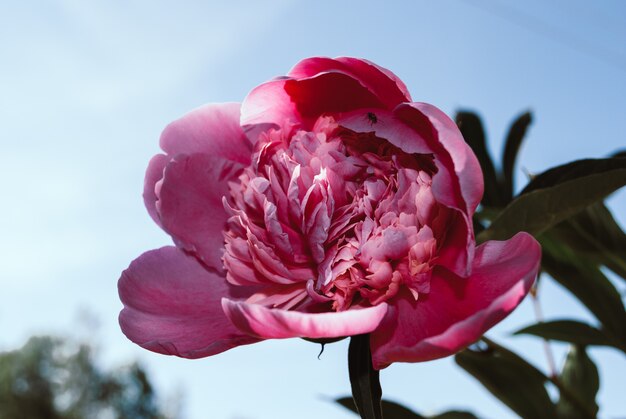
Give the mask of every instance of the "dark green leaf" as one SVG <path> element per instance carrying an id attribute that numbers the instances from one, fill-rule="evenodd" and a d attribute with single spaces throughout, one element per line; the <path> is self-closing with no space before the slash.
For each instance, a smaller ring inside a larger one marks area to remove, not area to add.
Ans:
<path id="1" fill-rule="evenodd" d="M 465 140 L 475 153 L 481 167 L 484 178 L 485 189 L 482 204 L 488 206 L 503 206 L 507 203 L 501 199 L 497 177 L 493 162 L 487 149 L 484 130 L 480 118 L 475 113 L 466 111 L 459 111 L 456 116 L 456 122 Z"/>
<path id="2" fill-rule="evenodd" d="M 453 410 L 455 411 L 449 411 L 433 416 L 429 416 L 428 419 L 479 419 L 475 415 L 469 412 L 463 411 L 459 411 Z"/>
<path id="3" fill-rule="evenodd" d="M 587 261 L 582 255 L 573 253 L 570 249 L 555 241 L 547 234 L 539 238 L 543 248 L 542 267 L 552 277 L 576 296 L 598 319 L 603 324 L 605 333 L 617 341 L 623 346 L 626 341 L 626 312 L 620 295 L 613 285 L 598 267 Z"/>
<path id="4" fill-rule="evenodd" d="M 381 404 L 382 405 L 383 415 L 385 419 L 424 419 L 424 417 L 397 403 L 385 400 L 383 400 Z M 356 413 L 358 413 L 352 397 L 345 397 L 343 398 L 336 399 L 336 402 L 348 409 Z"/>
<path id="5" fill-rule="evenodd" d="M 622 158 L 626 157 L 626 149 L 622 149 L 615 152 L 611 155 L 611 157 Z"/>
<path id="6" fill-rule="evenodd" d="M 538 336 L 545 339 L 561 341 L 584 345 L 612 346 L 616 343 L 601 330 L 581 322 L 572 320 L 558 320 L 554 321 L 537 323 L 516 331 L 514 335 L 527 334 Z"/>
<path id="7" fill-rule="evenodd" d="M 351 337 L 349 346 L 348 359 L 349 374 L 354 402 L 362 419 L 382 419 L 381 403 L 382 391 L 379 380 L 379 371 L 374 369 L 372 364 L 369 337 L 368 333 Z"/>
<path id="8" fill-rule="evenodd" d="M 513 198 L 514 176 L 514 169 L 517 156 L 519 149 L 528 127 L 532 121 L 532 116 L 530 112 L 526 112 L 519 116 L 512 125 L 509 131 L 505 142 L 505 146 L 503 154 L 502 167 L 504 193 L 508 203 Z"/>
<path id="9" fill-rule="evenodd" d="M 488 240 L 503 240 L 509 238 L 519 231 L 526 231 L 536 236 L 562 221 L 581 211 L 587 207 L 603 199 L 609 194 L 626 184 L 626 168 L 619 168 L 584 176 L 580 176 L 559 182 L 554 185 L 531 190 L 522 194 L 507 206 L 494 220 L 488 229 L 478 235 L 477 241 L 482 242 Z M 614 161 L 622 161 L 626 167 L 626 159 L 604 159 Z"/>
<path id="10" fill-rule="evenodd" d="M 477 234 L 485 230 L 485 227 L 478 216 L 475 214 L 473 218 L 473 226 L 475 234 Z"/>
<path id="11" fill-rule="evenodd" d="M 335 402 L 355 413 L 359 413 L 354 403 L 354 401 L 352 397 L 343 397 L 341 398 L 335 399 Z"/>
<path id="12" fill-rule="evenodd" d="M 386 400 L 382 400 L 382 405 L 383 415 L 385 419 L 478 419 L 475 415 L 469 412 L 453 410 L 436 415 L 426 417 L 414 412 L 398 403 Z M 358 413 L 352 397 L 344 397 L 334 400 L 339 404 L 355 413 Z"/>
<path id="13" fill-rule="evenodd" d="M 605 266 L 626 280 L 626 235 L 614 218 L 609 210 L 604 204 L 600 202 L 590 206 L 581 212 L 551 229 L 551 233 L 559 240 L 565 243 L 576 252 L 581 252 L 598 264 Z"/>
<path id="14" fill-rule="evenodd" d="M 416 413 L 406 407 L 392 401 L 382 400 L 382 407 L 383 415 L 385 419 L 421 419 L 425 417 Z"/>
<path id="15" fill-rule="evenodd" d="M 602 159 L 584 159 L 575 161 L 552 168 L 534 177 L 519 195 L 522 195 L 540 189 L 552 187 L 562 183 L 594 175 L 604 174 L 608 172 L 619 171 L 619 169 L 626 169 L 626 160 L 622 158 L 606 158 Z"/>
<path id="16" fill-rule="evenodd" d="M 490 392 L 523 418 L 546 418 L 554 416 L 554 406 L 545 388 L 546 376 L 519 356 L 501 347 L 495 348 L 490 345 L 486 351 L 478 351 L 467 349 L 459 353 L 454 357 L 457 364 L 467 371 L 482 383 Z"/>
<path id="17" fill-rule="evenodd" d="M 600 386 L 598 371 L 594 363 L 587 355 L 583 346 L 572 346 L 567 356 L 567 358 L 559 379 L 562 385 L 582 404 L 586 407 L 585 411 L 590 413 L 583 412 L 566 397 L 561 396 L 557 404 L 557 414 L 559 418 L 568 419 L 581 419 L 589 417 L 595 417 L 598 411 L 598 406 L 596 402 L 596 396 Z"/>
<path id="18" fill-rule="evenodd" d="M 304 340 L 312 343 L 323 344 L 328 344 L 337 342 L 342 340 L 346 338 L 347 337 L 340 337 L 336 338 L 301 338 Z"/>

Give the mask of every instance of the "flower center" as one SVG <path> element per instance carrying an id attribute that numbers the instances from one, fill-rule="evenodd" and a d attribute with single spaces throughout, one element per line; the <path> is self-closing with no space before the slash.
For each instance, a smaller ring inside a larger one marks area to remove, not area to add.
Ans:
<path id="1" fill-rule="evenodd" d="M 431 190 L 431 177 L 436 171 L 432 155 L 410 155 L 371 133 L 356 133 L 338 126 L 332 118 L 325 117 L 318 120 L 312 131 L 277 130 L 268 132 L 259 143 L 251 165 L 240 175 L 238 183 L 231 183 L 231 199 L 225 199 L 225 206 L 231 215 L 225 234 L 226 249 L 224 260 L 228 280 L 235 285 L 265 285 L 252 299 L 269 305 L 292 308 L 301 304 L 318 303 L 332 304 L 333 309 L 340 311 L 355 305 L 374 305 L 394 297 L 405 288 L 416 298 L 429 290 L 430 274 L 442 236 L 441 232 L 449 211 L 435 202 Z"/>

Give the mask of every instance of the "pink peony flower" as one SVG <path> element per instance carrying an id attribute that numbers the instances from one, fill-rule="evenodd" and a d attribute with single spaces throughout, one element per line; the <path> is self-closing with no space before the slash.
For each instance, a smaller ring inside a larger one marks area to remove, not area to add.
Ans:
<path id="1" fill-rule="evenodd" d="M 330 338 L 370 333 L 373 364 L 378 370 L 392 363 L 425 361 L 453 354 L 471 343 L 512 311 L 527 293 L 537 274 L 541 248 L 531 236 L 522 232 L 507 241 L 475 245 L 471 218 L 483 194 L 483 182 L 479 164 L 454 123 L 440 110 L 429 104 L 413 102 L 404 84 L 393 73 L 370 62 L 352 58 L 315 58 L 302 60 L 286 75 L 256 87 L 241 104 L 207 104 L 167 126 L 159 142 L 165 153 L 156 155 L 150 162 L 146 175 L 144 197 L 150 216 L 173 238 L 175 245 L 144 253 L 124 271 L 118 285 L 124 307 L 120 315 L 121 328 L 130 340 L 154 352 L 192 358 L 213 355 L 236 346 L 271 338 Z"/>

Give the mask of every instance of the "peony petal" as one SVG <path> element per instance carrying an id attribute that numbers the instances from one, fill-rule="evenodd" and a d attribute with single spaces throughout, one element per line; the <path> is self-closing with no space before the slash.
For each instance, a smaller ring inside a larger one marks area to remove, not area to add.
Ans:
<path id="1" fill-rule="evenodd" d="M 367 308 L 352 309 L 340 312 L 309 313 L 268 308 L 261 305 L 234 301 L 224 297 L 222 304 L 227 317 L 242 331 L 248 334 L 262 338 L 287 338 L 296 337 L 319 338 L 333 338 L 368 333 L 376 329 L 387 312 L 388 307 L 386 303 Z"/>
<path id="2" fill-rule="evenodd" d="M 394 112 L 396 116 L 412 127 L 428 141 L 435 154 L 438 171 L 432 178 L 432 192 L 436 200 L 444 205 L 462 212 L 465 226 L 459 226 L 462 230 L 453 233 L 456 243 L 465 242 L 466 254 L 463 258 L 451 259 L 452 263 L 446 262 L 444 266 L 461 276 L 468 276 L 471 272 L 470 262 L 473 257 L 474 248 L 473 244 L 474 237 L 472 219 L 472 215 L 482 198 L 484 185 L 482 172 L 478 160 L 463 138 L 457 126 L 447 115 L 437 108 L 431 105 L 423 103 L 406 103 L 398 106 Z"/>
<path id="3" fill-rule="evenodd" d="M 381 369 L 393 362 L 421 362 L 443 357 L 453 354 L 480 338 L 483 333 L 507 316 L 521 301 L 528 292 L 536 277 L 540 263 L 541 252 L 539 244 L 531 235 L 522 232 L 507 241 L 491 241 L 477 247 L 471 278 L 460 278 L 441 270 L 433 271 L 430 292 L 415 302 L 411 296 L 406 295 L 398 299 L 371 339 L 374 368 Z"/>
<path id="4" fill-rule="evenodd" d="M 221 277 L 208 271 L 193 257 L 174 247 L 169 246 L 147 252 L 138 258 L 123 272 L 118 284 L 119 294 L 124 306 L 118 318 L 123 332 L 130 340 L 145 348 L 155 352 L 189 358 L 197 358 L 213 355 L 237 346 L 257 342 L 258 339 L 244 334 L 233 326 L 223 313 L 220 301 L 223 297 L 245 297 L 247 287 L 237 287 L 237 296 L 233 288 Z"/>
<path id="5" fill-rule="evenodd" d="M 475 246 L 472 229 L 468 227 L 467 217 L 458 210 L 454 210 L 450 209 L 445 220 L 446 226 L 445 240 L 440 245 L 440 249 L 437 255 L 436 264 L 446 268 L 459 276 L 466 277 L 471 274 L 472 262 L 475 250 Z M 438 229 L 434 228 L 440 232 L 442 228 Z"/>
<path id="6" fill-rule="evenodd" d="M 355 132 L 373 132 L 377 137 L 384 138 L 397 147 L 410 154 L 434 154 L 439 171 L 433 178 L 433 193 L 438 201 L 449 207 L 459 209 L 468 214 L 473 213 L 482 197 L 483 189 L 483 180 L 480 166 L 475 156 L 463 139 L 456 125 L 441 111 L 430 105 L 419 103 L 405 103 L 397 107 L 393 112 L 372 108 L 365 108 L 342 114 L 337 120 L 338 124 Z"/>
<path id="7" fill-rule="evenodd" d="M 366 60 L 348 57 L 339 57 L 334 59 L 325 57 L 313 57 L 300 61 L 288 74 L 288 76 L 297 79 L 308 78 L 324 72 L 340 72 L 350 76 L 357 80 L 383 102 L 388 109 L 392 109 L 400 103 L 411 101 L 410 95 L 406 87 L 398 77 L 390 71 L 378 66 L 375 64 Z"/>
<path id="8" fill-rule="evenodd" d="M 188 156 L 180 154 L 167 165 L 157 204 L 157 208 L 164 229 L 172 235 L 177 245 L 195 254 L 209 266 L 221 272 L 223 268 L 221 258 L 223 254 L 224 244 L 223 232 L 228 218 L 221 198 L 229 193 L 227 182 L 234 179 L 242 166 L 215 156 L 203 154 L 193 154 Z"/>
<path id="9" fill-rule="evenodd" d="M 410 103 L 399 107 L 399 113 L 406 115 L 408 108 L 416 110 L 422 115 L 420 124 L 424 130 L 428 130 L 428 125 L 432 126 L 432 134 L 444 150 L 438 150 L 437 159 L 450 166 L 451 172 L 456 174 L 456 180 L 441 176 L 433 178 L 433 192 L 438 201 L 448 206 L 462 209 L 469 214 L 473 213 L 482 198 L 484 186 L 483 177 L 479 162 L 469 146 L 464 140 L 456 124 L 444 113 L 434 106 L 424 103 Z M 460 196 L 452 196 L 456 188 L 450 188 L 451 184 L 458 184 Z M 409 112 L 408 118 L 416 116 L 415 112 Z M 459 198 L 464 205 L 458 206 Z M 425 125 L 424 117 L 429 122 Z"/>
<path id="10" fill-rule="evenodd" d="M 156 206 L 158 198 L 156 191 L 156 186 L 158 182 L 162 180 L 165 168 L 170 158 L 162 154 L 156 154 L 150 161 L 145 175 L 143 196 L 144 202 L 150 216 L 158 225 L 162 227 L 162 225 Z"/>
<path id="11" fill-rule="evenodd" d="M 299 124 L 301 128 L 310 129 L 321 114 L 329 115 L 352 111 L 361 108 L 385 108 L 384 103 L 356 79 L 343 73 L 334 71 L 317 74 L 313 77 L 298 80 L 289 78 L 283 78 L 274 80 L 257 87 L 247 96 L 242 105 L 241 118 L 241 124 L 247 136 L 254 142 L 258 139 L 258 135 L 271 127 L 281 128 Z"/>
<path id="12" fill-rule="evenodd" d="M 240 103 L 221 103 L 219 104 L 208 104 L 191 111 L 181 118 L 169 124 L 162 133 L 160 140 L 160 146 L 168 155 L 203 153 L 223 158 L 246 165 L 250 163 L 252 151 L 252 145 L 245 135 L 239 124 L 240 120 Z"/>
<path id="13" fill-rule="evenodd" d="M 351 76 L 338 72 L 325 72 L 312 77 L 299 80 L 290 79 L 285 82 L 285 89 L 294 103 L 300 115 L 314 122 L 321 114 L 331 115 L 363 108 L 385 108 L 384 103 L 372 92 Z"/>
<path id="14" fill-rule="evenodd" d="M 301 118 L 285 89 L 286 78 L 279 78 L 260 85 L 251 91 L 244 100 L 241 107 L 241 112 L 240 123 L 246 135 L 253 144 L 257 142 L 259 134 L 267 131 L 271 128 L 279 128 L 297 124 Z"/>
<path id="15" fill-rule="evenodd" d="M 364 108 L 354 111 L 345 113 L 337 118 L 337 123 L 342 126 L 356 132 L 370 132 L 375 133 L 376 137 L 383 138 L 406 153 L 413 154 L 431 154 L 436 152 L 431 143 L 419 130 L 401 120 L 391 111 L 373 108 Z"/>
<path id="16" fill-rule="evenodd" d="M 436 125 L 426 115 L 416 108 L 424 104 L 414 103 L 407 103 L 397 106 L 393 112 L 368 108 L 344 114 L 337 121 L 341 126 L 357 132 L 373 132 L 377 137 L 384 138 L 397 147 L 410 154 L 434 154 L 438 172 L 432 176 L 432 193 L 436 201 L 458 212 L 463 219 L 457 220 L 458 216 L 450 216 L 448 243 L 444 248 L 444 253 L 438 263 L 444 266 L 460 276 L 468 276 L 471 272 L 471 263 L 474 249 L 473 242 L 474 238 L 471 217 L 482 194 L 482 173 L 475 157 L 460 135 L 456 125 L 448 126 L 452 121 L 440 111 L 430 111 L 442 120 Z M 471 201 L 466 201 L 463 188 L 468 189 L 467 195 Z"/>

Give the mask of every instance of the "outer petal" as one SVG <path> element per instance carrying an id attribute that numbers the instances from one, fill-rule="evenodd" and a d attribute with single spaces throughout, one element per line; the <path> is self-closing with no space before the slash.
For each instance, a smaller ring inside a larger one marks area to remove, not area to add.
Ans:
<path id="1" fill-rule="evenodd" d="M 224 244 L 223 234 L 228 216 L 224 209 L 222 199 L 229 191 L 227 182 L 234 179 L 242 167 L 238 164 L 218 157 L 204 154 L 194 154 L 189 156 L 179 155 L 167 165 L 159 195 L 157 207 L 163 227 L 174 239 L 178 246 L 195 253 L 203 262 L 221 272 L 223 268 L 222 259 Z"/>
<path id="2" fill-rule="evenodd" d="M 436 163 L 439 170 L 433 178 L 432 191 L 436 200 L 447 206 L 461 211 L 465 220 L 465 240 L 465 251 L 461 253 L 449 254 L 439 262 L 458 275 L 465 276 L 469 275 L 471 271 L 470 262 L 473 258 L 474 247 L 473 242 L 474 238 L 472 220 L 473 213 L 482 198 L 484 187 L 483 175 L 478 160 L 463 138 L 457 126 L 447 115 L 437 108 L 431 105 L 423 103 L 407 103 L 397 107 L 394 112 L 399 118 L 422 134 L 430 143 L 436 154 Z M 459 244 L 459 232 L 454 232 L 454 242 Z"/>
<path id="3" fill-rule="evenodd" d="M 208 154 L 244 164 L 249 165 L 253 147 L 244 134 L 239 124 L 240 118 L 240 103 L 222 103 L 204 105 L 190 112 L 181 118 L 169 124 L 162 133 L 160 140 L 160 146 L 168 155 L 202 153 Z"/>
<path id="4" fill-rule="evenodd" d="M 278 128 L 298 124 L 302 119 L 290 97 L 285 89 L 286 78 L 279 78 L 260 85 L 252 90 L 243 101 L 241 108 L 241 114 L 240 123 L 246 135 L 252 143 L 256 143 L 259 134 L 266 131 L 271 128 Z"/>
<path id="5" fill-rule="evenodd" d="M 411 101 L 410 95 L 406 87 L 398 77 L 390 71 L 378 66 L 375 64 L 366 60 L 348 57 L 339 57 L 334 59 L 325 57 L 313 57 L 300 61 L 288 74 L 287 76 L 298 79 L 312 77 L 317 74 L 325 72 L 336 71 L 349 75 L 357 80 L 364 86 L 373 93 L 385 104 L 388 109 L 392 109 L 400 103 Z"/>
<path id="6" fill-rule="evenodd" d="M 333 338 L 368 333 L 376 329 L 387 312 L 387 304 L 383 303 L 373 307 L 358 309 L 353 309 L 341 312 L 308 313 L 267 308 L 261 305 L 235 301 L 225 298 L 222 303 L 226 315 L 242 332 L 262 338 L 287 338 L 296 337 L 319 338 Z"/>
<path id="7" fill-rule="evenodd" d="M 272 126 L 277 127 L 282 127 L 286 125 L 297 125 L 306 129 L 311 128 L 318 117 L 323 114 L 336 114 L 362 108 L 385 108 L 385 104 L 372 92 L 352 76 L 336 71 L 317 74 L 313 77 L 296 80 L 290 78 L 278 79 L 258 86 L 247 96 L 242 105 L 241 124 L 250 140 L 255 143 L 259 133 Z"/>
<path id="8" fill-rule="evenodd" d="M 528 292 L 537 275 L 541 253 L 539 244 L 528 233 L 519 233 L 507 241 L 500 242 L 492 241 L 477 247 L 472 276 L 466 279 L 454 276 L 444 271 L 434 272 L 429 293 L 416 302 L 407 296 L 399 298 L 379 327 L 372 335 L 371 340 L 374 366 L 378 369 L 384 368 L 393 362 L 417 362 L 430 360 L 451 355 L 475 341 L 487 330 L 507 316 L 521 301 Z"/>
<path id="9" fill-rule="evenodd" d="M 239 345 L 255 343 L 258 339 L 245 335 L 233 326 L 223 313 L 220 301 L 223 297 L 235 297 L 232 287 L 227 284 L 224 278 L 208 271 L 193 257 L 174 247 L 165 247 L 147 252 L 134 261 L 123 273 L 118 283 L 119 294 L 124 306 L 119 318 L 123 333 L 132 341 L 145 348 L 155 352 L 189 358 L 196 358 L 214 355 Z M 237 292 L 242 292 L 246 287 L 238 287 Z"/>
<path id="10" fill-rule="evenodd" d="M 157 209 L 156 205 L 158 198 L 156 185 L 162 180 L 165 168 L 170 158 L 162 154 L 156 154 L 150 161 L 145 175 L 143 195 L 144 203 L 150 216 L 158 225 L 162 227 L 162 224 Z"/>
<path id="11" fill-rule="evenodd" d="M 432 127 L 431 133 L 442 149 L 437 150 L 438 160 L 447 165 L 451 173 L 456 175 L 456 179 L 449 179 L 441 176 L 433 178 L 433 192 L 439 201 L 451 207 L 460 208 L 471 216 L 482 198 L 484 187 L 483 177 L 479 162 L 469 146 L 464 140 L 456 124 L 444 113 L 434 106 L 424 103 L 410 103 L 398 107 L 397 114 L 404 120 L 414 126 L 428 132 L 428 124 Z M 451 185 L 458 186 L 458 190 Z M 418 110 L 419 115 L 413 111 Z"/>
<path id="12" fill-rule="evenodd" d="M 459 209 L 469 216 L 474 212 L 483 195 L 483 178 L 479 163 L 471 149 L 464 140 L 455 123 L 446 115 L 434 106 L 422 103 L 403 103 L 395 108 L 393 112 L 372 108 L 363 108 L 340 116 L 336 121 L 343 126 L 357 132 L 372 132 L 408 153 L 435 153 L 439 171 L 433 179 L 433 192 L 438 201 L 449 207 Z M 371 113 L 375 117 L 375 121 L 370 119 Z"/>

